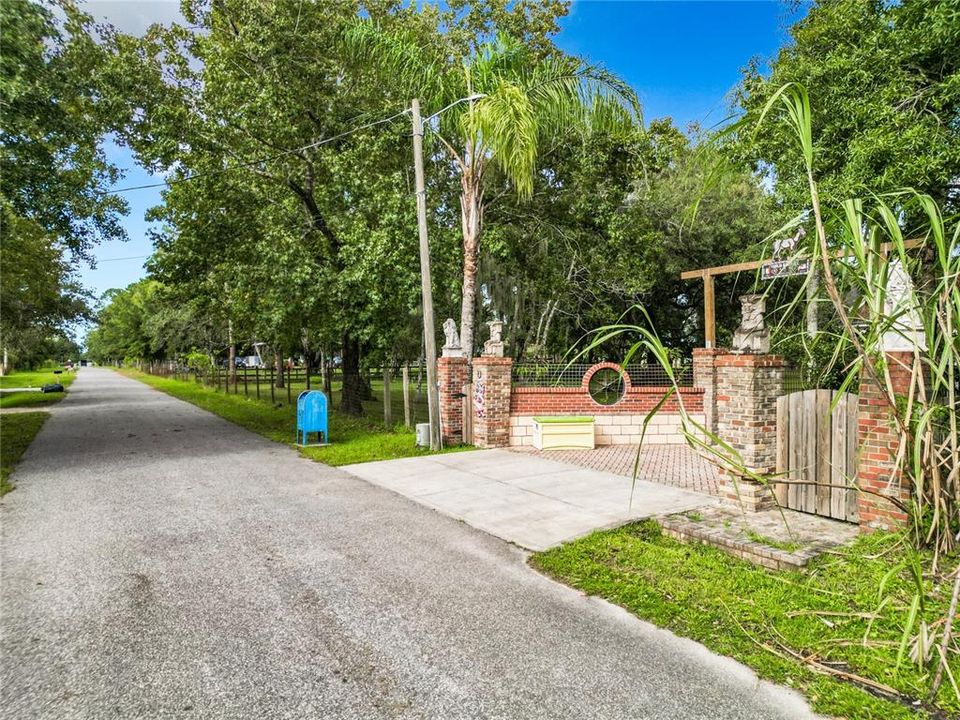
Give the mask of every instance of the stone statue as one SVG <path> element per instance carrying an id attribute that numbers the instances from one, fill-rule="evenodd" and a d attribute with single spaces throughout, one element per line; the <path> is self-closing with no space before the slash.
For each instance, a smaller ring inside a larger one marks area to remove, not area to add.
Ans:
<path id="1" fill-rule="evenodd" d="M 483 355 L 490 357 L 504 357 L 504 344 L 502 338 L 503 321 L 495 320 L 487 323 L 490 329 L 490 339 L 484 343 L 484 348 Z"/>
<path id="2" fill-rule="evenodd" d="M 926 345 L 923 326 L 916 308 L 917 301 L 915 296 L 912 279 L 900 260 L 895 258 L 889 265 L 884 302 L 884 313 L 891 323 L 890 328 L 882 334 L 882 349 L 888 351 L 912 351 L 916 348 L 925 349 Z"/>
<path id="3" fill-rule="evenodd" d="M 447 318 L 443 324 L 443 328 L 445 335 L 445 343 L 442 349 L 442 357 L 463 357 L 464 355 L 459 336 L 456 323 L 452 318 Z"/>
<path id="4" fill-rule="evenodd" d="M 742 314 L 741 324 L 733 335 L 733 352 L 758 353 L 768 353 L 770 348 L 770 334 L 764 323 L 765 299 L 763 295 L 756 294 L 741 296 Z"/>

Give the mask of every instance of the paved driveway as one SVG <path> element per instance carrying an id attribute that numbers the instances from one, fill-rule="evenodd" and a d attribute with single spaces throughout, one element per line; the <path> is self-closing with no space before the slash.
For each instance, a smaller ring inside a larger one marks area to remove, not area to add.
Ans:
<path id="1" fill-rule="evenodd" d="M 440 455 L 360 464 L 343 467 L 347 472 L 389 489 L 472 526 L 531 550 L 542 550 L 601 528 L 617 526 L 634 519 L 717 504 L 716 499 L 706 495 L 640 480 L 633 487 L 631 503 L 632 480 L 621 475 L 580 467 L 534 455 L 501 450 L 481 450 Z"/>
<path id="2" fill-rule="evenodd" d="M 524 551 L 340 471 L 310 462 L 293 451 L 107 370 L 84 368 L 13 476 L 18 489 L 3 498 L 0 578 L 0 718 L 233 718 L 241 719 L 518 718 L 766 719 L 811 717 L 803 702 L 791 691 L 759 682 L 748 670 L 529 570 Z"/>

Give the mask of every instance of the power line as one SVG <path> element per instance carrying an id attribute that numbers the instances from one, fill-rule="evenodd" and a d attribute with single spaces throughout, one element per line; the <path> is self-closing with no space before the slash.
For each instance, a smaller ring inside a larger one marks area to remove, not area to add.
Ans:
<path id="1" fill-rule="evenodd" d="M 411 109 L 404 109 L 394 115 L 353 128 L 337 135 L 296 148 L 283 151 L 274 155 L 243 163 L 219 170 L 205 173 L 196 173 L 185 177 L 166 180 L 162 182 L 115 189 L 104 191 L 103 194 L 109 195 L 138 190 L 169 186 L 189 181 L 201 177 L 222 174 L 234 170 L 261 164 L 288 155 L 319 147 L 359 131 L 390 122 L 401 116 L 409 113 Z"/>
<path id="2" fill-rule="evenodd" d="M 139 256 L 133 256 L 116 258 L 98 259 L 96 261 L 97 263 L 121 261 L 140 259 L 148 258 L 151 255 L 143 255 Z"/>
<path id="3" fill-rule="evenodd" d="M 104 191 L 103 194 L 110 195 L 139 190 L 166 187 L 196 179 L 202 177 L 221 174 L 234 170 L 261 164 L 288 155 L 319 147 L 365 129 L 391 122 L 397 118 L 410 113 L 409 107 L 393 115 L 355 127 L 331 137 L 293 149 L 283 151 L 273 155 L 214 171 L 203 173 L 196 173 L 185 177 L 166 180 L 162 182 L 115 189 Z M 450 108 L 462 102 L 479 99 L 487 96 L 483 94 L 474 94 L 455 101 L 426 118 L 427 121 L 437 117 Z"/>

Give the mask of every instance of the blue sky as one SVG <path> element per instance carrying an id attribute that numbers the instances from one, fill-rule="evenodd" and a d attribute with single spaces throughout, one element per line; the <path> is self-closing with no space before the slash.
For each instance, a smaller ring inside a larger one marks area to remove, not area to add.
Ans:
<path id="1" fill-rule="evenodd" d="M 566 51 L 582 55 L 620 75 L 634 87 L 642 100 L 646 121 L 670 115 L 681 129 L 695 121 L 707 128 L 720 122 L 729 112 L 729 93 L 739 79 L 740 71 L 753 56 L 769 60 L 788 39 L 787 27 L 805 11 L 803 5 L 794 10 L 782 2 L 682 1 L 668 2 L 600 0 L 575 0 L 556 41 Z M 124 193 L 131 210 L 124 222 L 130 241 L 106 243 L 97 249 L 98 267 L 81 269 L 81 281 L 98 295 L 111 288 L 125 286 L 145 275 L 144 259 L 152 250 L 143 213 L 160 201 L 159 189 Z M 108 20 L 125 32 L 140 33 L 153 21 L 168 22 L 179 17 L 177 0 L 95 0 L 84 7 L 96 17 Z M 128 173 L 118 186 L 125 187 L 158 181 L 139 168 L 124 149 L 108 142 L 107 155 Z"/>

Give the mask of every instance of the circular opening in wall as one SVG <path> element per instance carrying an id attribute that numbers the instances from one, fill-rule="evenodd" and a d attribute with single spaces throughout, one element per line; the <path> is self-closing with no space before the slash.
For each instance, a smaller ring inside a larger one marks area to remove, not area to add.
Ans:
<path id="1" fill-rule="evenodd" d="M 626 392 L 626 387 L 623 374 L 620 370 L 609 367 L 599 368 L 590 378 L 588 385 L 588 391 L 592 399 L 599 404 L 607 406 L 613 405 L 620 401 Z"/>

